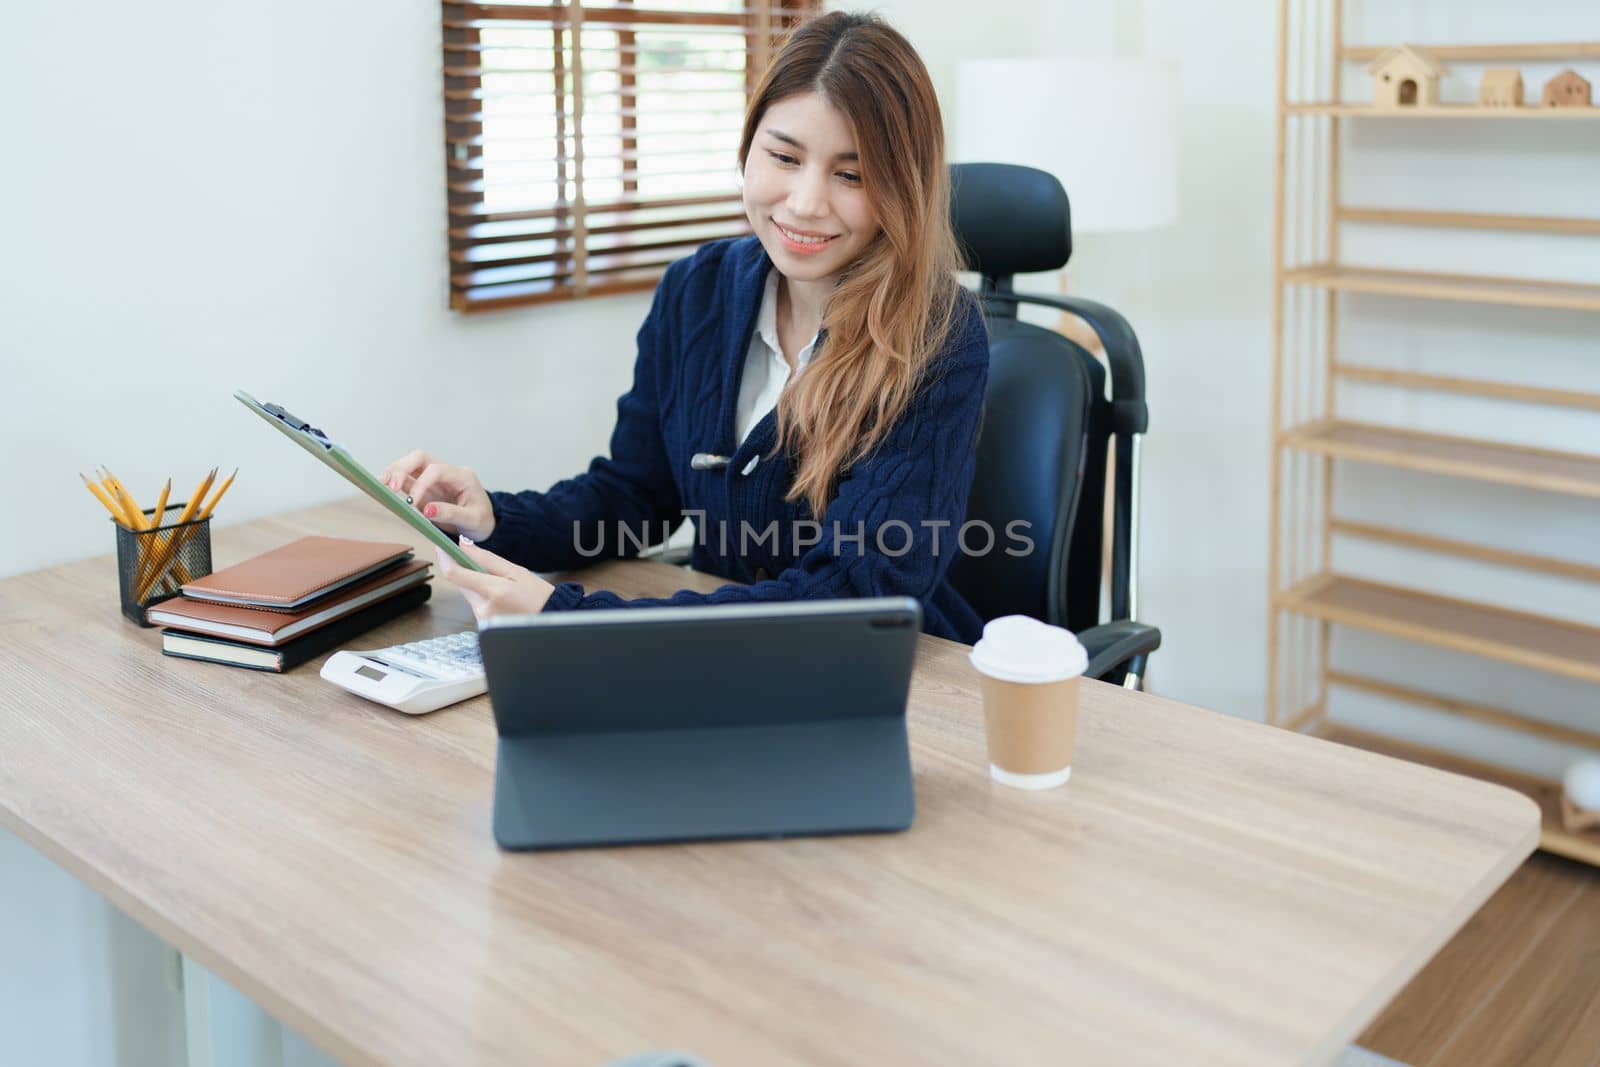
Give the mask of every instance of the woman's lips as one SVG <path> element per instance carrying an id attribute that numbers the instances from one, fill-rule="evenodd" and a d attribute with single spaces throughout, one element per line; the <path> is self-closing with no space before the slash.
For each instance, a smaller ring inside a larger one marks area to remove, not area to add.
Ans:
<path id="1" fill-rule="evenodd" d="M 773 219 L 773 224 L 785 248 L 792 252 L 803 255 L 816 253 L 830 246 L 837 235 L 828 236 L 821 239 L 802 240 Z"/>

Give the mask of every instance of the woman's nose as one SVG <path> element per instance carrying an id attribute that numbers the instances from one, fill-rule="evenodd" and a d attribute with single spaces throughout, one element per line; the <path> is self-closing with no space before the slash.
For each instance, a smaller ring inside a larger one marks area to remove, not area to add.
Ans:
<path id="1" fill-rule="evenodd" d="M 826 216 L 828 208 L 826 176 L 809 173 L 803 173 L 796 176 L 789 192 L 788 205 L 792 213 L 798 216 L 817 218 Z"/>

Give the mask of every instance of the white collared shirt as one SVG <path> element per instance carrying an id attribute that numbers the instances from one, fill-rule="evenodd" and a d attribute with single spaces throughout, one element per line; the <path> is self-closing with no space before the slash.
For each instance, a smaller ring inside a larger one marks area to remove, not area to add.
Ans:
<path id="1" fill-rule="evenodd" d="M 775 408 L 778 398 L 791 376 L 790 366 L 783 356 L 777 329 L 777 311 L 779 272 L 773 267 L 768 273 L 755 331 L 751 339 L 741 380 L 736 413 L 737 443 L 742 443 L 757 423 Z M 817 342 L 815 335 L 798 353 L 796 358 L 797 374 L 809 363 Z"/>

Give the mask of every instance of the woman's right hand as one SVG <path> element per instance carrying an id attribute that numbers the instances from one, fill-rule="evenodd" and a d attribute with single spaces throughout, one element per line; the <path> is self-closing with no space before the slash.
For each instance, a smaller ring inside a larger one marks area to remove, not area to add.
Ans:
<path id="1" fill-rule="evenodd" d="M 397 492 L 410 495 L 413 505 L 445 532 L 462 535 L 475 542 L 487 540 L 495 528 L 495 517 L 489 497 L 475 473 L 469 468 L 442 463 L 419 449 L 410 453 L 387 466 L 380 477 L 385 485 Z"/>

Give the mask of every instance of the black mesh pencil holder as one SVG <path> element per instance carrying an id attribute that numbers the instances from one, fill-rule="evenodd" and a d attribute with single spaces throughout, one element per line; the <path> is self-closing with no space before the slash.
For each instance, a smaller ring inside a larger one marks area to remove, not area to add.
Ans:
<path id="1" fill-rule="evenodd" d="M 174 504 L 166 507 L 159 527 L 135 532 L 116 523 L 118 576 L 122 612 L 126 617 L 142 626 L 149 626 L 144 611 L 151 605 L 178 595 L 183 584 L 211 574 L 212 566 L 209 518 L 177 523 L 186 505 Z M 153 509 L 145 509 L 145 516 L 153 516 Z"/>

